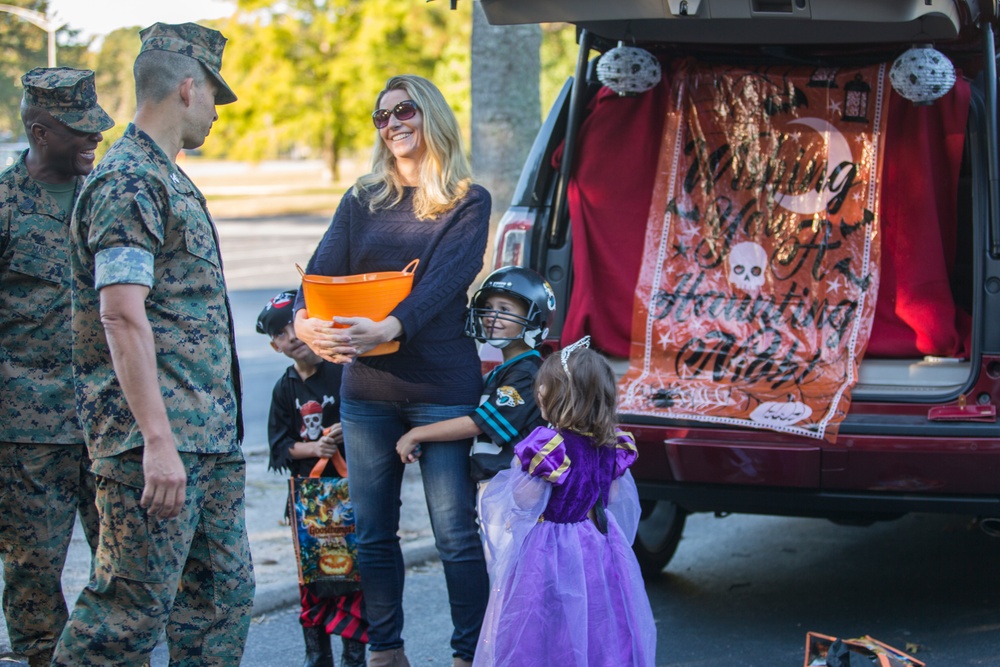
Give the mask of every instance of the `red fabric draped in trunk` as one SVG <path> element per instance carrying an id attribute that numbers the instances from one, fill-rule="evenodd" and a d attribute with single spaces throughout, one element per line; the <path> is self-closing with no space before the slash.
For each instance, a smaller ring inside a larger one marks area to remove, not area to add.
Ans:
<path id="1" fill-rule="evenodd" d="M 963 151 L 970 96 L 969 83 L 960 78 L 951 92 L 931 106 L 915 106 L 894 93 L 890 99 L 882 189 L 882 258 L 880 283 L 874 321 L 866 355 L 876 357 L 967 356 L 969 352 L 970 317 L 955 306 L 949 280 L 954 263 L 956 248 L 958 180 Z"/>
<path id="2" fill-rule="evenodd" d="M 882 266 L 876 313 L 866 356 L 882 357 L 961 356 L 969 354 L 970 317 L 954 305 L 949 280 L 955 254 L 957 186 L 970 98 L 969 83 L 960 77 L 953 91 L 931 106 L 917 107 L 892 92 L 889 107 L 882 190 Z M 666 82 L 638 97 L 621 97 L 603 87 L 591 102 L 578 135 L 577 154 L 568 189 L 568 202 L 574 242 L 574 281 L 562 337 L 570 342 L 590 333 L 594 346 L 613 356 L 628 357 L 634 292 L 639 270 L 669 88 Z M 553 157 L 556 164 L 561 158 L 561 150 Z"/>
<path id="3" fill-rule="evenodd" d="M 573 287 L 563 331 L 563 341 L 572 342 L 590 333 L 594 347 L 615 356 L 628 358 L 632 323 L 633 295 L 638 278 L 662 132 L 669 88 L 662 83 L 649 92 L 635 97 L 621 97 L 607 88 L 602 88 L 592 101 L 578 136 L 577 154 L 568 189 L 568 200 L 574 246 L 573 265 Z"/>

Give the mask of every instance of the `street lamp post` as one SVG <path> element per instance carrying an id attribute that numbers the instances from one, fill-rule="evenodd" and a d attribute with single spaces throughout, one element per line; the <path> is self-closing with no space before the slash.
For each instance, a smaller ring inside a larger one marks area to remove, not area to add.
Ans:
<path id="1" fill-rule="evenodd" d="M 44 30 L 48 33 L 48 68 L 56 67 L 56 31 L 65 24 L 56 20 L 50 19 L 44 14 L 26 8 L 14 6 L 6 4 L 0 4 L 0 12 L 5 12 L 13 14 L 30 22 Z"/>

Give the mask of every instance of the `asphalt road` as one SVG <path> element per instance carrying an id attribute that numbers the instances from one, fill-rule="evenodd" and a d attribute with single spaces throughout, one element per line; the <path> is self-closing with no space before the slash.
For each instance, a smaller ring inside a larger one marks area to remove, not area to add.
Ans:
<path id="1" fill-rule="evenodd" d="M 868 527 L 843 527 L 821 520 L 734 515 L 721 520 L 709 515 L 693 515 L 674 560 L 660 576 L 646 582 L 657 625 L 657 666 L 662 667 L 797 667 L 803 664 L 807 631 L 845 638 L 869 635 L 899 649 L 910 650 L 929 667 L 994 666 L 1000 664 L 1000 570 L 997 565 L 999 543 L 972 526 L 966 518 L 917 515 Z M 411 664 L 429 667 L 451 666 L 448 644 L 450 625 L 441 564 L 433 562 L 408 570 L 404 601 L 406 626 L 403 634 Z M 248 667 L 299 666 L 303 657 L 302 640 L 294 607 L 254 619 L 242 665 Z"/>

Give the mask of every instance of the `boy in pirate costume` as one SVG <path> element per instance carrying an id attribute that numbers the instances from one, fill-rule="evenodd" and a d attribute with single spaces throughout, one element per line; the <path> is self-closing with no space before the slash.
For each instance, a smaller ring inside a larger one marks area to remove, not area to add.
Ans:
<path id="1" fill-rule="evenodd" d="M 319 458 L 330 458 L 343 444 L 339 413 L 340 387 L 343 366 L 323 361 L 295 336 L 292 318 L 296 291 L 285 291 L 271 299 L 258 316 L 257 331 L 270 337 L 272 348 L 293 360 L 274 387 L 268 423 L 270 450 L 269 470 L 289 472 L 291 476 L 307 477 Z M 360 590 L 341 595 L 325 595 L 312 584 L 300 585 L 302 612 L 300 616 L 306 647 L 306 659 L 303 667 L 334 667 L 329 634 L 341 634 L 343 644 L 342 667 L 356 667 L 365 665 L 365 644 L 367 640 L 367 624 L 362 615 L 362 599 Z M 323 472 L 324 477 L 341 477 L 332 460 Z"/>

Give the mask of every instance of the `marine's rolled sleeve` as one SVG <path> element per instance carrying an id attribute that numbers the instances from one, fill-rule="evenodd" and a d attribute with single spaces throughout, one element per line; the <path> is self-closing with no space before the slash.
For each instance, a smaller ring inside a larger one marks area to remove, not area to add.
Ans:
<path id="1" fill-rule="evenodd" d="M 150 200 L 150 196 L 141 191 L 137 193 L 122 193 L 118 188 L 109 187 L 101 189 L 89 189 L 93 193 L 85 212 L 89 225 L 87 231 L 87 245 L 94 258 L 94 287 L 98 290 L 107 285 L 120 284 L 140 284 L 151 288 L 154 283 L 154 259 L 163 242 L 164 228 L 161 211 L 168 200 L 164 197 L 159 205 Z"/>
<path id="2" fill-rule="evenodd" d="M 95 256 L 95 288 L 99 290 L 108 285 L 125 284 L 135 284 L 153 287 L 154 255 L 150 252 L 141 248 L 115 247 L 98 251 Z"/>

